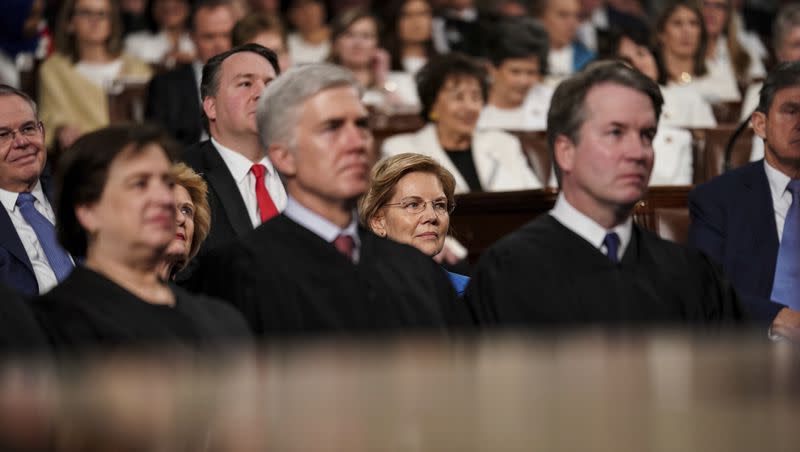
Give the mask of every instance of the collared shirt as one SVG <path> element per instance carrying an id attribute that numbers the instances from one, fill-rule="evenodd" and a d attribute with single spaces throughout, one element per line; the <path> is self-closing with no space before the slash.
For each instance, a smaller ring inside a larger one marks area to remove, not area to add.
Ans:
<path id="1" fill-rule="evenodd" d="M 58 282 L 45 253 L 32 226 L 26 221 L 16 204 L 19 193 L 0 189 L 0 201 L 8 214 L 15 228 L 33 268 L 40 294 L 45 293 L 58 284 Z M 31 193 L 35 198 L 34 206 L 38 212 L 45 216 L 51 223 L 55 224 L 55 215 L 41 187 L 41 182 L 38 180 Z"/>
<path id="2" fill-rule="evenodd" d="M 210 140 L 218 151 L 234 179 L 244 202 L 253 227 L 260 225 L 261 221 L 255 189 L 255 175 L 251 172 L 252 162 L 244 156 L 221 144 L 213 138 Z M 270 160 L 265 156 L 258 162 L 266 167 L 265 178 L 265 185 L 274 204 L 279 212 L 283 211 L 286 205 L 287 196 L 283 185 Z"/>
<path id="3" fill-rule="evenodd" d="M 620 242 L 618 250 L 618 259 L 621 261 L 630 242 L 632 234 L 632 220 L 629 216 L 625 222 L 609 230 L 607 230 L 590 218 L 573 207 L 565 198 L 562 191 L 558 196 L 555 207 L 548 213 L 563 225 L 583 238 L 604 254 L 607 254 L 607 249 L 603 243 L 606 235 L 611 232 L 615 232 L 619 235 Z"/>
<path id="4" fill-rule="evenodd" d="M 791 181 L 790 177 L 773 167 L 765 160 L 764 167 L 771 193 L 779 243 L 782 239 L 782 235 L 787 214 L 792 202 L 792 194 L 787 189 L 788 183 Z"/>
<path id="5" fill-rule="evenodd" d="M 357 219 L 356 211 L 354 211 L 349 225 L 343 229 L 304 206 L 289 196 L 283 214 L 320 237 L 327 242 L 331 243 L 340 235 L 348 235 L 354 240 L 353 261 L 358 264 L 360 254 L 360 239 L 358 234 Z"/>

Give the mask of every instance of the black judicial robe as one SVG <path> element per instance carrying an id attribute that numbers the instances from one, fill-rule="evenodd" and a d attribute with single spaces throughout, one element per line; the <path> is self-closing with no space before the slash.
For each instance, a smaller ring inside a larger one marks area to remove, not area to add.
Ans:
<path id="1" fill-rule="evenodd" d="M 48 347 L 47 339 L 28 304 L 21 296 L 6 286 L 0 285 L 0 354 L 13 354 L 34 351 L 46 351 Z"/>
<path id="2" fill-rule="evenodd" d="M 155 346 L 170 345 L 201 346 L 222 345 L 231 342 L 246 341 L 251 335 L 245 321 L 240 314 L 225 303 L 205 297 L 193 295 L 178 287 L 171 285 L 176 301 L 174 307 L 151 304 L 140 299 L 104 276 L 83 266 L 78 266 L 61 284 L 33 301 L 33 307 L 39 320 L 56 350 L 76 350 L 106 346 Z"/>
<path id="3" fill-rule="evenodd" d="M 217 250 L 202 261 L 199 270 L 205 293 L 228 300 L 242 311 L 256 335 L 267 337 L 286 337 L 304 335 L 384 333 L 420 330 L 444 331 L 452 326 L 473 322 L 465 305 L 457 299 L 445 272 L 430 258 L 412 247 L 381 238 L 362 228 L 358 228 L 361 242 L 359 263 L 355 264 L 336 250 L 334 246 L 284 215 L 279 215 L 244 236 L 231 246 Z"/>
<path id="4" fill-rule="evenodd" d="M 706 257 L 697 251 L 662 239 L 634 224 L 631 240 L 620 263 L 616 265 L 591 244 L 549 215 L 543 215 L 492 246 L 482 257 L 467 290 L 467 300 L 482 323 L 507 327 L 596 325 L 600 326 L 697 325 L 736 323 L 744 316 L 735 292 Z"/>

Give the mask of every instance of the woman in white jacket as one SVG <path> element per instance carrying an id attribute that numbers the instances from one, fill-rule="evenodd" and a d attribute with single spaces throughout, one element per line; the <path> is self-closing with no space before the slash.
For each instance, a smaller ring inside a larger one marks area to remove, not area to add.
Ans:
<path id="1" fill-rule="evenodd" d="M 386 140 L 383 145 L 382 154 L 388 156 L 409 152 L 422 154 L 431 157 L 453 174 L 456 180 L 456 193 L 475 191 L 508 191 L 541 188 L 543 185 L 530 168 L 517 138 L 505 132 L 492 130 L 476 131 L 477 122 L 486 100 L 488 87 L 485 69 L 468 57 L 460 54 L 448 54 L 432 58 L 420 71 L 416 77 L 418 93 L 422 107 L 421 114 L 429 123 L 416 133 L 397 135 Z"/>

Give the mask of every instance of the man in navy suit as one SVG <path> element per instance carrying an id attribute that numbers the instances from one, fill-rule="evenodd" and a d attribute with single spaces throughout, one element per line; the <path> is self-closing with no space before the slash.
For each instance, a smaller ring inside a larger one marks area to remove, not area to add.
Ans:
<path id="1" fill-rule="evenodd" d="M 158 123 L 168 131 L 177 141 L 186 146 L 191 146 L 206 138 L 203 132 L 202 110 L 200 92 L 200 79 L 203 65 L 213 56 L 231 48 L 231 32 L 235 22 L 234 14 L 228 0 L 200 0 L 194 4 L 191 20 L 191 36 L 197 50 L 197 58 L 193 63 L 180 65 L 171 70 L 155 76 L 150 82 L 146 107 L 146 116 L 148 120 Z"/>
<path id="2" fill-rule="evenodd" d="M 697 187 L 690 193 L 689 204 L 692 221 L 688 240 L 720 265 L 739 293 L 743 304 L 754 320 L 778 335 L 795 336 L 800 329 L 800 312 L 772 300 L 780 244 L 786 233 L 784 226 L 794 196 L 787 190 L 790 180 L 800 179 L 800 62 L 782 63 L 767 77 L 760 95 L 759 105 L 751 119 L 755 132 L 765 142 L 765 158 L 722 175 L 707 183 Z"/>
<path id="3" fill-rule="evenodd" d="M 25 93 L 7 85 L 0 85 L 0 204 L 0 282 L 15 289 L 24 295 L 31 296 L 45 292 L 62 280 L 73 266 L 72 259 L 55 243 L 54 224 L 55 217 L 49 199 L 47 179 L 43 176 L 46 160 L 46 152 L 44 144 L 44 129 L 38 118 L 35 102 Z"/>

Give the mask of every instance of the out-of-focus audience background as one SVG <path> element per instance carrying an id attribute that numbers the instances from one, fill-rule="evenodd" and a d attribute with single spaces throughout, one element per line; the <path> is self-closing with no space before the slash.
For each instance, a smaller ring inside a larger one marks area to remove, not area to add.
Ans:
<path id="1" fill-rule="evenodd" d="M 446 127 L 446 118 L 432 122 L 423 98 L 420 71 L 428 62 L 455 53 L 466 55 L 487 71 L 482 77 L 488 88 L 466 112 L 471 135 L 489 130 L 507 131 L 515 135 L 538 181 L 518 186 L 528 188 L 556 185 L 551 173 L 537 153 L 544 152 L 535 132 L 545 130 L 550 97 L 560 80 L 596 59 L 623 59 L 659 82 L 667 102 L 656 143 L 657 159 L 651 185 L 682 185 L 702 182 L 717 171 L 697 160 L 711 144 L 724 143 L 754 109 L 761 80 L 777 62 L 796 59 L 793 40 L 798 14 L 785 13 L 780 24 L 775 20 L 783 1 L 707 0 L 703 1 L 631 0 L 394 0 L 382 2 L 346 0 L 11 0 L 4 4 L 0 41 L 0 82 L 20 88 L 38 101 L 49 153 L 58 154 L 82 135 L 117 121 L 150 120 L 161 125 L 186 147 L 208 137 L 201 118 L 199 86 L 202 66 L 212 56 L 247 41 L 262 44 L 278 53 L 281 71 L 307 63 L 329 61 L 350 69 L 366 90 L 363 100 L 371 108 L 377 152 L 392 152 L 382 142 L 393 134 L 419 132 L 427 122 Z M 749 160 L 757 160 L 764 154 L 760 140 L 754 140 Z M 500 189 L 474 184 L 470 189 L 492 191 Z M 752 134 L 746 130 L 740 140 L 747 141 Z"/>

